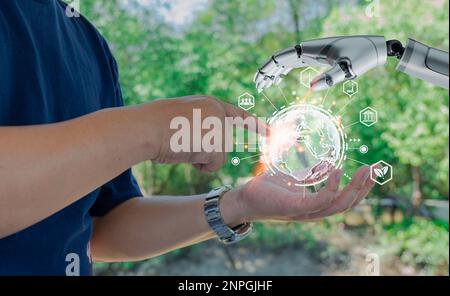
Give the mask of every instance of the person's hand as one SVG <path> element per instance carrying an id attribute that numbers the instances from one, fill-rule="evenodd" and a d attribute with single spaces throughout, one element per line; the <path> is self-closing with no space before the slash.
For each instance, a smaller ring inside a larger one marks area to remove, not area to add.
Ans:
<path id="1" fill-rule="evenodd" d="M 231 151 L 232 147 L 226 147 L 227 143 L 232 145 L 232 131 L 227 133 L 224 128 L 226 119 L 239 117 L 244 120 L 251 116 L 261 127 L 249 127 L 253 132 L 257 132 L 265 133 L 265 124 L 259 121 L 254 117 L 240 108 L 211 97 L 205 96 L 189 96 L 178 98 L 157 100 L 143 107 L 147 108 L 147 116 L 151 116 L 151 124 L 148 139 L 152 152 L 150 160 L 161 163 L 191 163 L 195 167 L 201 171 L 208 172 L 218 170 L 222 165 L 226 159 L 227 151 Z M 220 151 L 204 151 L 202 144 L 204 135 L 211 130 L 211 126 L 207 128 L 202 127 L 202 120 L 209 117 L 215 117 L 222 125 L 220 137 L 222 142 Z M 183 133 L 183 140 L 187 142 L 187 150 L 179 151 L 174 151 L 172 136 L 177 133 Z M 195 121 L 192 110 L 201 111 L 201 119 Z M 188 125 L 182 132 L 180 124 Z M 247 125 L 238 127 L 244 128 L 248 128 Z M 196 136 L 196 130 L 200 132 Z M 173 120 L 176 118 L 181 120 Z"/>
<path id="2" fill-rule="evenodd" d="M 352 178 L 351 182 L 343 189 L 339 191 L 339 186 L 341 175 L 341 170 L 332 170 L 326 184 L 322 189 L 315 193 L 311 193 L 302 187 L 288 186 L 285 180 L 281 180 L 280 176 L 272 176 L 265 174 L 256 177 L 242 187 L 227 192 L 222 200 L 223 205 L 221 206 L 224 218 L 226 222 L 232 225 L 244 222 L 267 220 L 292 221 L 312 221 L 343 212 L 357 205 L 370 191 L 374 183 L 370 177 L 370 166 L 364 166 L 359 168 Z"/>

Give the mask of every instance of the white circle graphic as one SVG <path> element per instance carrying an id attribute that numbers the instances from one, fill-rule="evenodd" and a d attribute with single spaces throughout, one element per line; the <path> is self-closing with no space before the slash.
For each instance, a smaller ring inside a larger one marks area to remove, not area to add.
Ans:
<path id="1" fill-rule="evenodd" d="M 240 163 L 240 159 L 237 157 L 233 157 L 231 160 L 231 164 L 235 166 L 239 165 Z"/>
<path id="2" fill-rule="evenodd" d="M 368 146 L 364 145 L 361 145 L 359 149 L 360 153 L 365 154 L 368 152 Z"/>
<path id="3" fill-rule="evenodd" d="M 340 168 L 344 159 L 347 146 L 345 142 L 346 137 L 340 119 L 334 116 L 328 111 L 316 106 L 308 104 L 295 104 L 276 112 L 268 121 L 271 128 L 270 137 L 261 137 L 261 148 L 264 162 L 273 174 L 280 174 L 290 183 L 293 179 L 294 186 L 311 186 L 325 181 L 333 168 Z"/>

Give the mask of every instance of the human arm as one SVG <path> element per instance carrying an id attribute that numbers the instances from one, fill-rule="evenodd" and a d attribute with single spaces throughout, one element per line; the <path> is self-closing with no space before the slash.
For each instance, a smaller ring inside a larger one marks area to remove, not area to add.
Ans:
<path id="1" fill-rule="evenodd" d="M 192 121 L 192 109 L 199 108 L 204 116 L 215 116 L 222 119 L 236 110 L 231 106 L 209 97 L 201 96 L 159 100 L 138 106 L 106 109 L 68 121 L 45 125 L 0 127 L 0 239 L 36 223 L 71 204 L 115 177 L 133 165 L 144 160 L 175 163 L 180 162 L 193 163 L 200 169 L 207 171 L 220 167 L 224 158 L 224 153 L 171 153 L 169 145 L 171 131 L 169 127 L 171 119 L 177 116 L 184 116 Z"/>
<path id="2" fill-rule="evenodd" d="M 118 175 L 132 165 L 143 159 L 150 157 L 149 150 L 142 123 L 138 119 L 142 110 L 138 107 L 105 109 L 70 121 L 53 124 L 29 126 L 5 127 L 0 127 L 0 199 L 0 238 L 16 232 L 38 222 L 79 199 L 104 183 Z M 142 133 L 138 137 L 134 136 L 127 131 L 131 129 L 138 130 Z"/>
<path id="3" fill-rule="evenodd" d="M 214 237 L 206 221 L 203 211 L 203 206 L 206 195 L 175 197 L 172 196 L 132 199 L 121 205 L 103 217 L 95 218 L 91 249 L 94 260 L 110 262 L 140 260 L 152 257 Z M 232 227 L 244 222 L 268 220 L 299 221 L 307 221 L 314 220 L 342 212 L 356 205 L 367 195 L 373 184 L 369 176 L 370 168 L 366 166 L 359 169 L 355 174 L 350 184 L 341 190 L 338 189 L 341 171 L 337 170 L 332 171 L 326 186 L 317 193 L 310 193 L 302 188 L 289 188 L 280 180 L 276 177 L 265 175 L 258 176 L 244 186 L 231 190 L 224 195 L 220 204 L 221 213 L 226 224 Z"/>

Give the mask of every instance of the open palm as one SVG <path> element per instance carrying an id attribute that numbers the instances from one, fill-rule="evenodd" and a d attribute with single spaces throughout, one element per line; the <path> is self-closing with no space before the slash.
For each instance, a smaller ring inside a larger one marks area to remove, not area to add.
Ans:
<path id="1" fill-rule="evenodd" d="M 359 168 L 348 185 L 344 188 L 339 190 L 341 171 L 337 169 L 333 169 L 330 174 L 326 184 L 321 190 L 315 193 L 311 193 L 302 187 L 294 186 L 288 186 L 286 180 L 282 180 L 281 176 L 272 176 L 268 174 L 261 175 L 254 178 L 241 189 L 241 200 L 247 209 L 250 220 L 273 220 L 296 221 L 314 220 L 335 214 L 343 212 L 357 205 L 370 191 L 374 183 L 370 178 L 370 166 L 364 166 Z"/>

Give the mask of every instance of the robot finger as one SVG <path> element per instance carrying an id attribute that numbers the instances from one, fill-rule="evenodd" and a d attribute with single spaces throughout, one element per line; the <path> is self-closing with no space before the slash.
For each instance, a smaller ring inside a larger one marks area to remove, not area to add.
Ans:
<path id="1" fill-rule="evenodd" d="M 301 49 L 301 45 L 296 45 L 296 46 L 285 49 L 274 54 L 272 59 L 281 67 L 284 68 L 298 68 L 308 66 L 303 63 L 301 54 L 302 50 Z"/>
<path id="2" fill-rule="evenodd" d="M 332 68 L 325 72 L 315 77 L 311 82 L 310 86 L 313 91 L 318 91 L 326 89 L 332 86 L 345 80 L 346 78 L 346 73 L 340 68 L 339 64 L 335 64 Z"/>
<path id="3" fill-rule="evenodd" d="M 293 68 L 284 68 L 282 72 L 275 78 L 274 83 L 275 85 L 279 85 L 283 79 Z"/>

